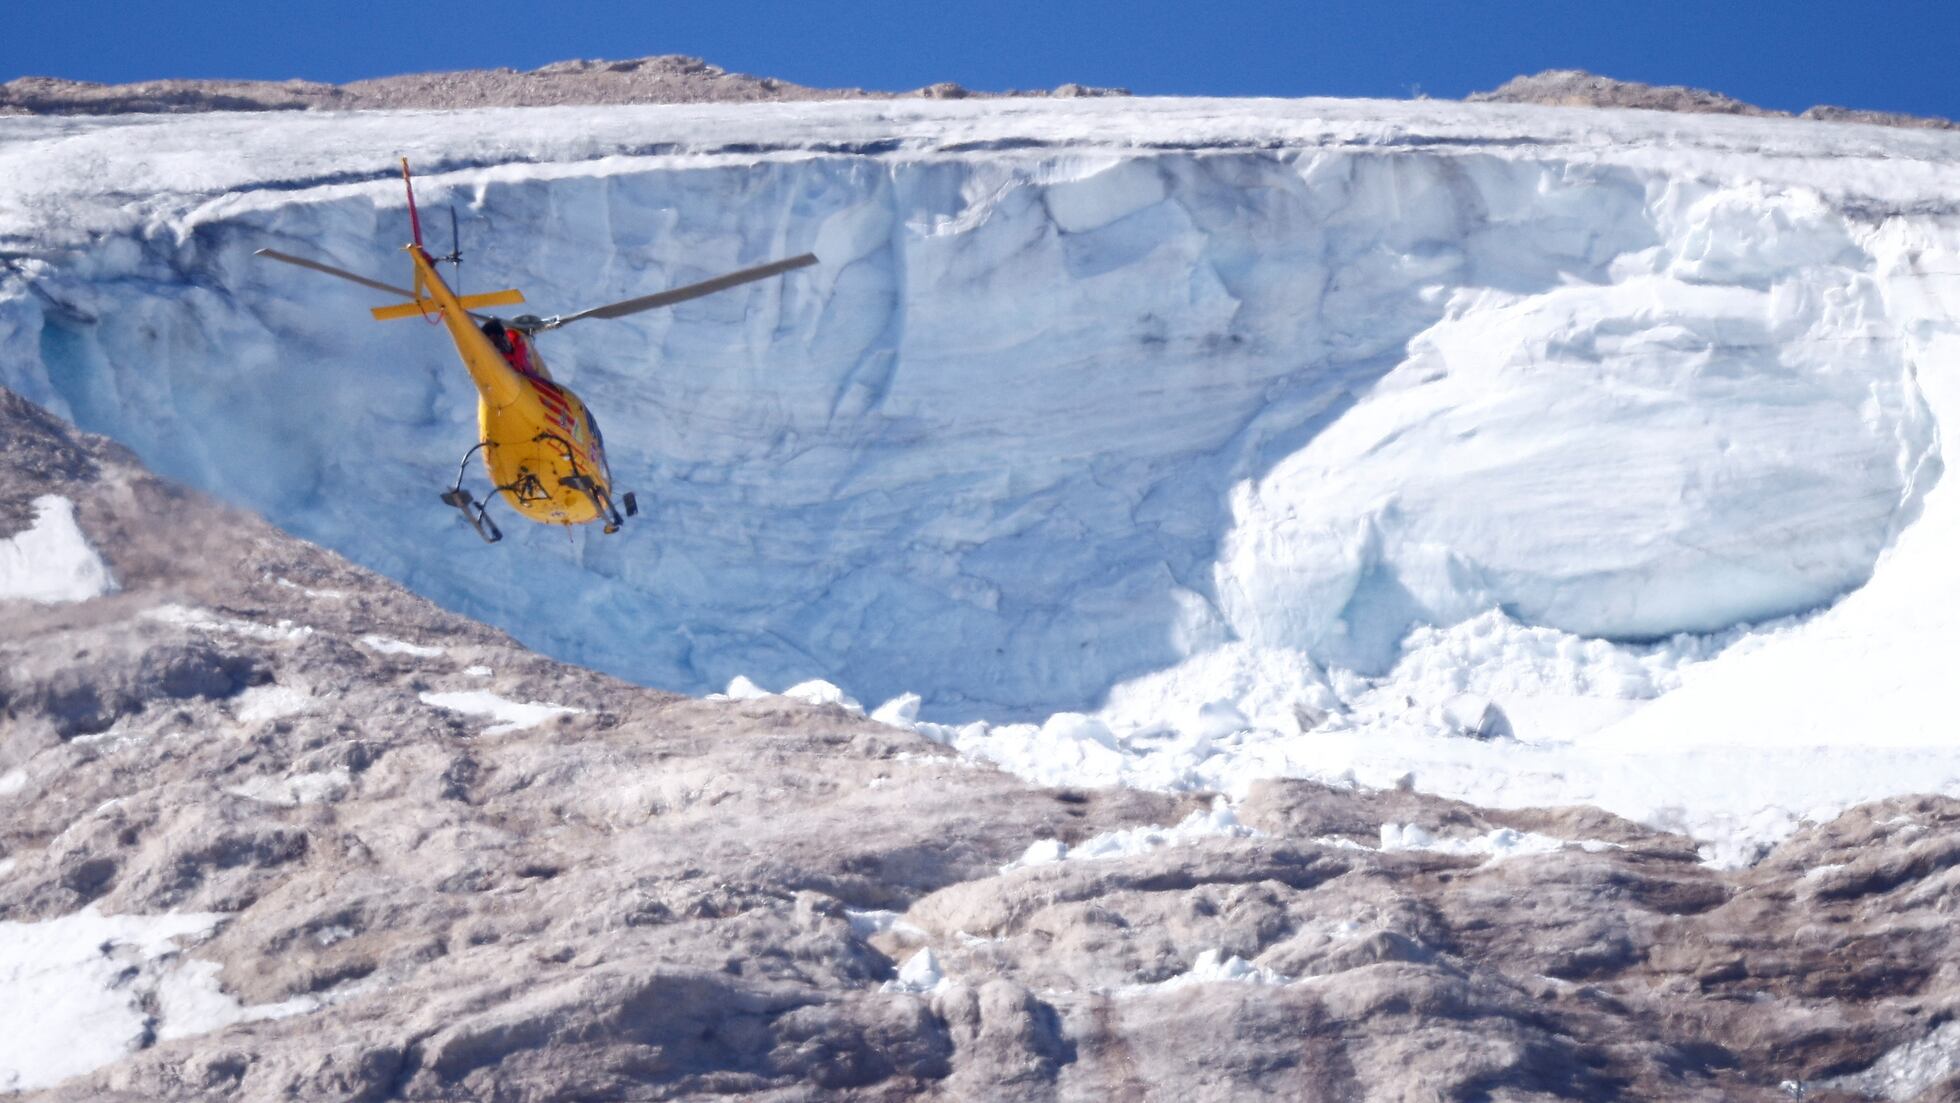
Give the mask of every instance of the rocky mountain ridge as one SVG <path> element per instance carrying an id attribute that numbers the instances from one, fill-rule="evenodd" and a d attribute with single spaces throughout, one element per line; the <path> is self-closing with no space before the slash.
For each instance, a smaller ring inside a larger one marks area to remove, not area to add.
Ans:
<path id="1" fill-rule="evenodd" d="M 111 85 L 41 76 L 23 76 L 0 85 L 0 115 L 80 115 L 214 111 L 327 111 L 665 103 L 747 102 L 893 98 L 911 96 L 946 99 L 982 95 L 948 81 L 904 93 L 875 92 L 857 88 L 817 89 L 777 79 L 729 72 L 701 59 L 682 55 L 663 55 L 624 60 L 569 60 L 526 71 L 503 68 L 410 74 L 336 84 L 302 80 L 276 81 L 203 79 L 169 79 Z M 997 93 L 1008 96 L 1084 96 L 1127 95 L 1124 90 L 1065 84 L 1051 91 Z"/>
<path id="2" fill-rule="evenodd" d="M 1405 1099 L 1942 1100 L 1960 1090 L 1960 941 L 1950 937 L 1960 882 L 1960 801 L 1894 798 L 1800 832 L 1753 869 L 1724 873 L 1701 864 L 1692 842 L 1583 808 L 1495 812 L 1417 794 L 1267 781 L 1234 809 L 1201 794 L 1037 789 L 864 717 L 820 688 L 747 700 L 686 700 L 548 661 L 320 550 L 143 472 L 129 454 L 0 391 L 0 553 L 42 522 L 44 497 L 61 496 L 114 574 L 116 591 L 66 605 L 0 600 L 0 993 L 74 992 L 77 976 L 101 976 L 110 1052 L 58 1081 L 20 1072 L 35 1056 L 0 1030 L 0 1084 L 44 1100 L 557 1099 L 746 1096 L 762 1099 Z M 15 949 L 64 930 L 174 916 L 176 936 L 91 936 L 71 974 Z M 28 1009 L 59 1024 L 58 1000 Z"/>
<path id="3" fill-rule="evenodd" d="M 29 74 L 0 84 L 0 115 L 83 115 L 244 111 L 330 111 L 667 103 L 770 102 L 849 99 L 1128 96 L 1129 90 L 1065 83 L 1051 90 L 975 91 L 948 81 L 898 93 L 852 88 L 814 88 L 774 78 L 729 72 L 700 58 L 676 54 L 617 60 L 570 59 L 523 72 L 506 67 L 406 74 L 337 84 L 304 80 L 163 79 L 112 85 Z M 1573 68 L 1517 76 L 1493 90 L 1469 93 L 1464 101 L 1742 115 L 1933 129 L 1960 129 L 1960 124 L 1944 118 L 1817 104 L 1798 114 L 1763 108 L 1708 89 L 1617 80 Z"/>
<path id="4" fill-rule="evenodd" d="M 1465 102 L 1517 103 L 1553 106 L 1638 109 L 1688 113 L 1726 114 L 1770 118 L 1789 118 L 1929 129 L 1960 129 L 1960 124 L 1948 119 L 1818 104 L 1798 114 L 1756 106 L 1718 92 L 1678 85 L 1655 85 L 1614 79 L 1579 70 L 1547 70 L 1530 76 L 1520 75 L 1493 90 L 1469 94 Z"/>

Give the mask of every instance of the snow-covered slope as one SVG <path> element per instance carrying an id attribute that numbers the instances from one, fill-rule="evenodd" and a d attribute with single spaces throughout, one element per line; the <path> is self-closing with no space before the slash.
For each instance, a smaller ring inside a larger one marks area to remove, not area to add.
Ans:
<path id="1" fill-rule="evenodd" d="M 701 691 L 743 673 L 770 687 L 822 676 L 868 702 L 915 690 L 933 722 L 1002 721 L 1101 707 L 1101 718 L 943 732 L 1028 769 L 1175 784 L 1417 763 L 1418 781 L 1494 799 L 1544 800 L 1542 787 L 1492 788 L 1519 746 L 1423 751 L 1401 740 L 1463 728 L 1464 693 L 1495 699 L 1526 744 L 1566 744 L 1631 715 L 1613 746 L 1652 748 L 1637 704 L 1680 686 L 1647 723 L 1694 742 L 1858 743 L 1935 709 L 1938 682 L 1882 676 L 1902 613 L 1913 617 L 1907 657 L 1935 672 L 1955 649 L 1938 533 L 1959 523 L 1934 488 L 1960 293 L 1959 136 L 1829 124 L 1434 103 L 1143 100 L 1122 102 L 830 104 L 0 122 L 0 382 L 129 444 L 160 470 L 217 491 L 548 651 L 664 687 Z M 466 289 L 519 285 L 544 312 L 601 302 L 807 248 L 824 262 L 805 273 L 655 315 L 554 333 L 546 354 L 600 413 L 621 484 L 641 492 L 643 521 L 615 539 L 507 525 L 514 539 L 486 549 L 434 501 L 473 435 L 468 385 L 442 337 L 412 323 L 372 324 L 363 292 L 249 258 L 267 245 L 397 277 L 404 216 L 389 157 L 405 152 L 463 215 Z M 1899 772 L 1924 787 L 1955 786 L 1957 754 L 1941 750 Z M 1870 597 L 1767 636 L 1746 626 L 1813 613 L 1872 580 Z M 1774 704 L 1791 714 L 1757 734 L 1736 731 Z M 1578 790 L 1626 808 L 1645 796 Z"/>

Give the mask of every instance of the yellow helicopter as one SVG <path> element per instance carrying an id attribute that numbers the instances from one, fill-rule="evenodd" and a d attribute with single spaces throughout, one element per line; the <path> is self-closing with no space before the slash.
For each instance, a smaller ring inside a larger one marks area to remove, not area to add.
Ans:
<path id="1" fill-rule="evenodd" d="M 606 533 L 617 533 L 624 520 L 613 502 L 612 481 L 598 425 L 585 404 L 567 388 L 553 381 L 535 346 L 536 334 L 587 318 L 616 318 L 682 302 L 817 263 L 814 254 L 803 254 L 650 295 L 547 318 L 528 314 L 506 319 L 474 313 L 480 308 L 523 303 L 525 297 L 514 288 L 460 297 L 439 277 L 437 263 L 460 264 L 452 207 L 452 253 L 433 257 L 425 246 L 407 160 L 401 161 L 413 241 L 405 247 L 414 266 L 413 290 L 392 286 L 313 260 L 264 248 L 255 254 L 339 278 L 409 301 L 371 309 L 377 321 L 421 316 L 446 327 L 479 393 L 479 441 L 462 457 L 455 486 L 441 495 L 442 502 L 458 509 L 481 538 L 494 544 L 503 535 L 487 514 L 489 496 L 477 502 L 462 486 L 471 456 L 481 450 L 492 486 L 520 515 L 540 523 L 571 526 L 600 520 Z M 628 492 L 619 499 L 627 516 L 638 514 L 635 496 Z"/>

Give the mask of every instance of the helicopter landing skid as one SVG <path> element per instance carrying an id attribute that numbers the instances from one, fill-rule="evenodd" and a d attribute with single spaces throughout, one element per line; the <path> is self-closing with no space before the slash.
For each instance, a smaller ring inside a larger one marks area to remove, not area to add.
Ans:
<path id="1" fill-rule="evenodd" d="M 456 485 L 440 495 L 441 501 L 459 510 L 478 536 L 487 543 L 495 543 L 501 539 L 501 533 L 497 526 L 487 518 L 487 500 L 481 503 L 474 501 L 469 493 L 462 488 L 462 482 L 470 458 L 490 443 L 482 440 L 467 452 L 460 463 Z"/>
<path id="2" fill-rule="evenodd" d="M 501 533 L 496 524 L 487 517 L 487 502 L 476 502 L 460 486 L 444 493 L 440 497 L 444 503 L 458 509 L 477 535 L 487 543 L 495 543 L 501 539 Z"/>
<path id="3" fill-rule="evenodd" d="M 601 530 L 607 534 L 617 534 L 624 520 L 612 504 L 609 496 L 601 491 L 589 476 L 582 474 L 574 474 L 560 480 L 561 485 L 580 492 L 587 496 L 605 522 Z M 632 501 L 632 495 L 627 495 L 629 514 L 637 514 L 636 503 Z"/>

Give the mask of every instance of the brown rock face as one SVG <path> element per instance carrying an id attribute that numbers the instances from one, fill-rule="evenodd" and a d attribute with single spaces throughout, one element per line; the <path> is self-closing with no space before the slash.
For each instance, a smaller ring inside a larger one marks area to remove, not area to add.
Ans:
<path id="1" fill-rule="evenodd" d="M 743 703 L 681 699 L 550 662 L 326 553 L 143 473 L 127 454 L 0 392 L 0 534 L 20 530 L 35 495 L 65 495 L 122 589 L 76 605 L 0 605 L 0 923 L 46 922 L 75 913 L 222 912 L 214 934 L 179 946 L 178 967 L 211 967 L 229 998 L 288 1013 L 175 1036 L 171 1009 L 130 990 L 155 1025 L 123 1059 L 38 1094 L 52 1100 L 637 1100 L 749 1095 L 772 1099 L 1790 1100 L 1952 1099 L 1960 1002 L 1960 801 L 1905 798 L 1863 807 L 1798 834 L 1753 869 L 1725 874 L 1699 865 L 1692 843 L 1583 808 L 1494 812 L 1405 791 L 1353 792 L 1286 780 L 1261 783 L 1237 811 L 1255 833 L 1001 870 L 1033 842 L 1178 821 L 1209 797 L 1038 789 L 847 712 L 775 698 Z M 1546 835 L 1567 845 L 1505 860 L 1378 847 L 1384 824 L 1411 825 L 1439 840 Z M 450 693 L 563 708 L 517 727 L 471 714 Z"/>

